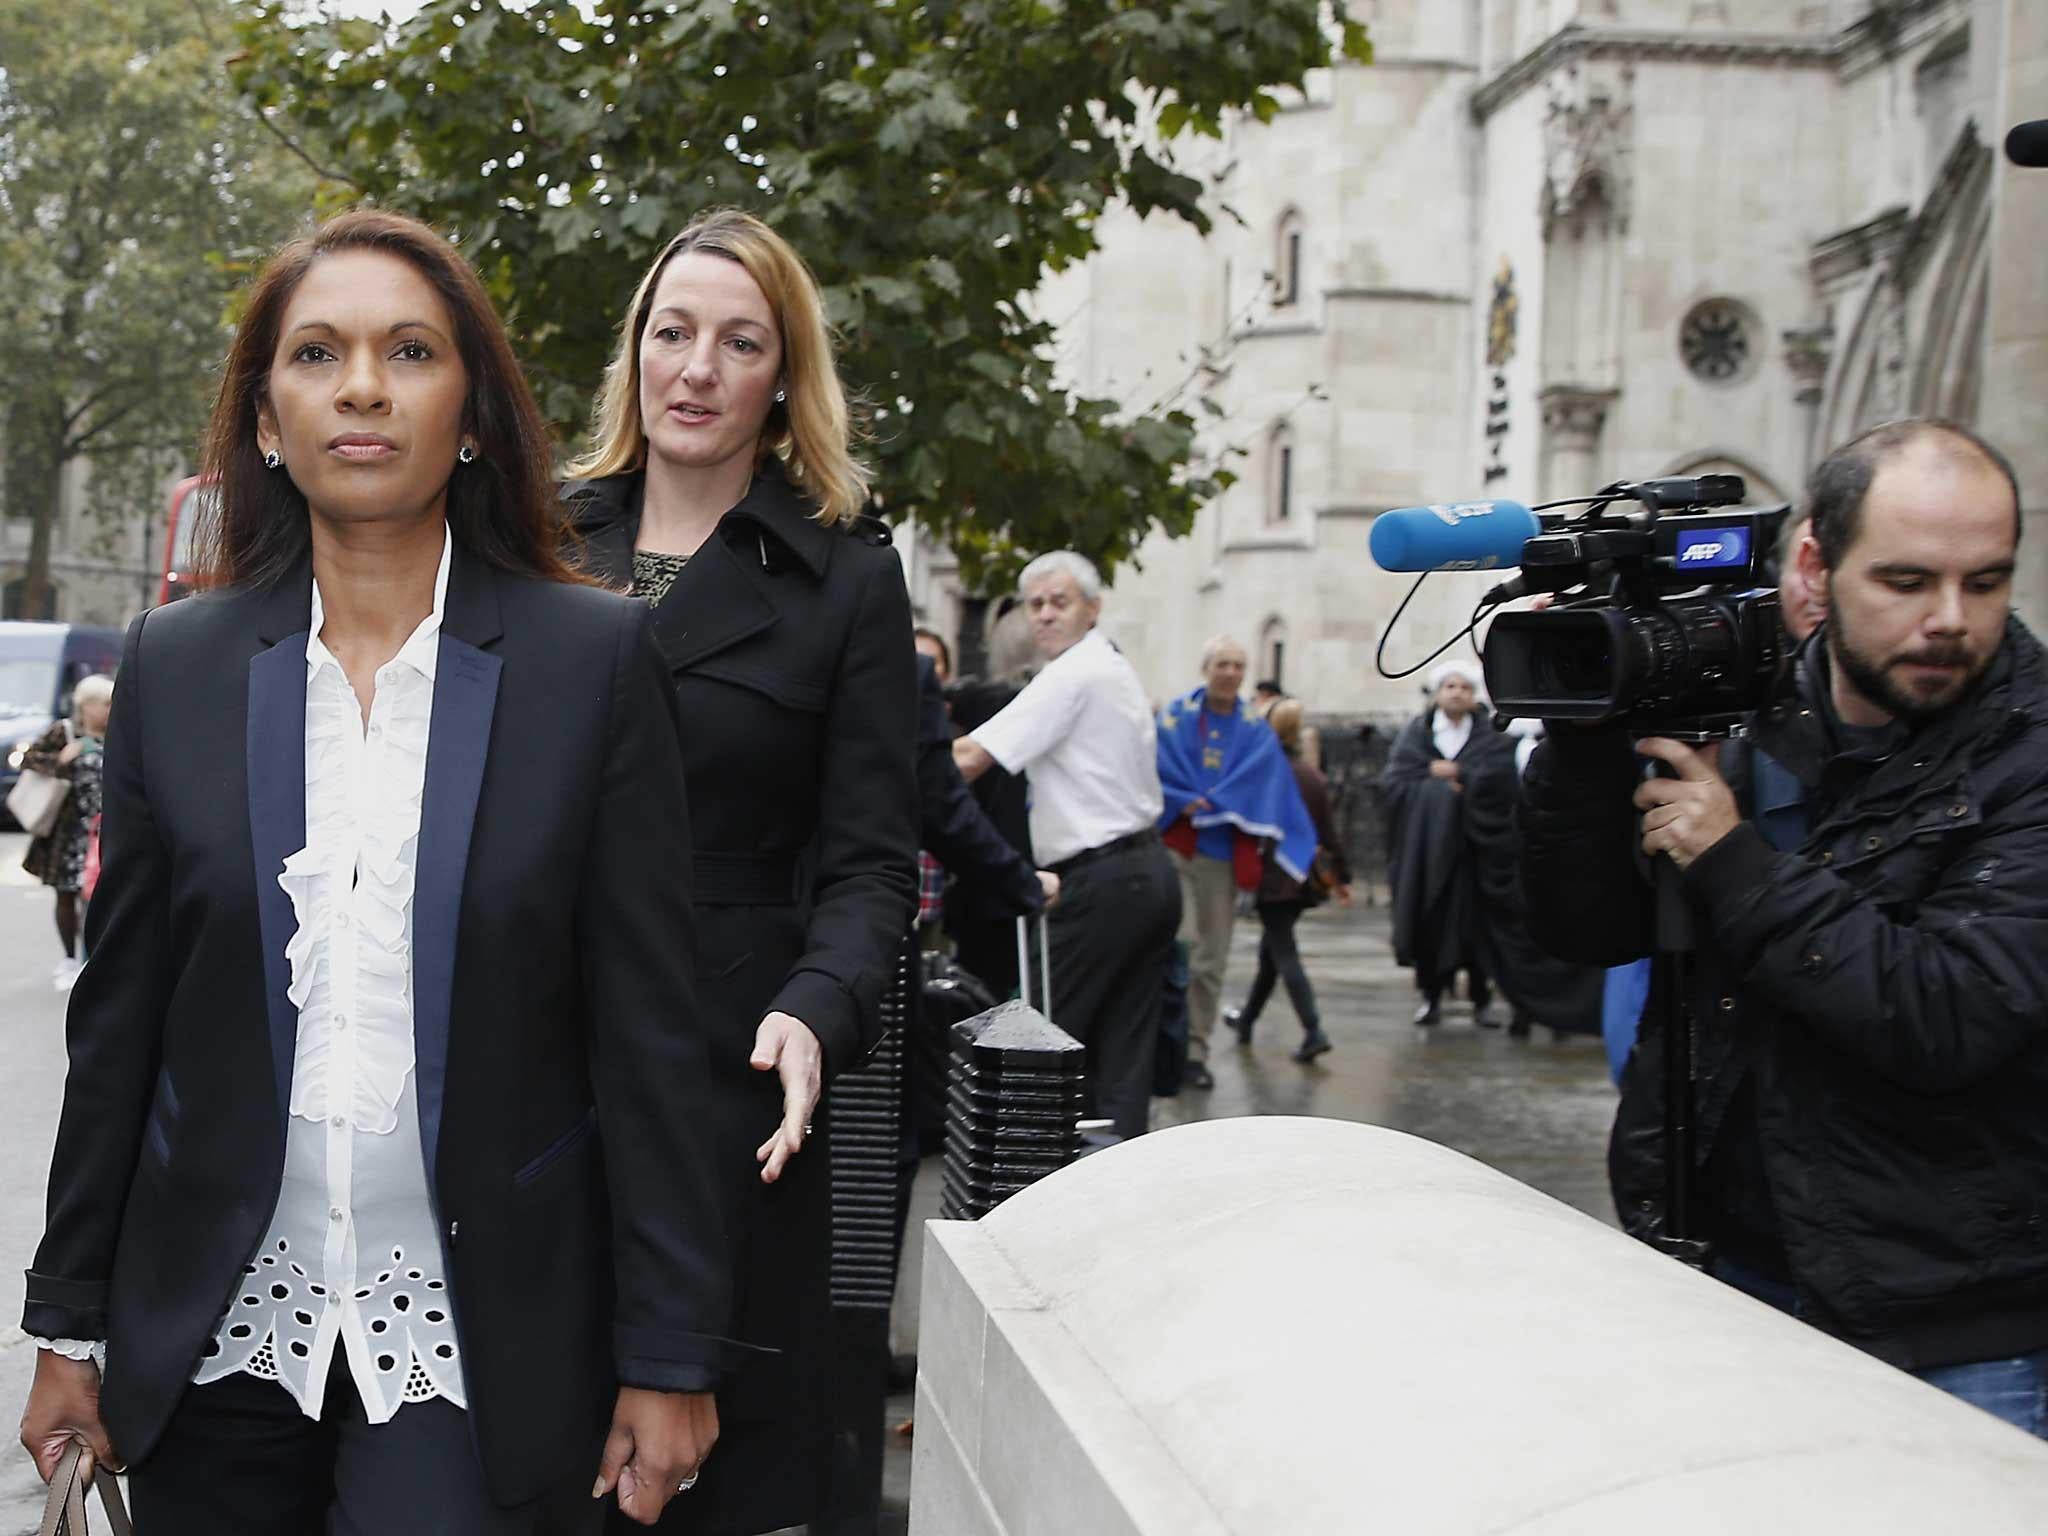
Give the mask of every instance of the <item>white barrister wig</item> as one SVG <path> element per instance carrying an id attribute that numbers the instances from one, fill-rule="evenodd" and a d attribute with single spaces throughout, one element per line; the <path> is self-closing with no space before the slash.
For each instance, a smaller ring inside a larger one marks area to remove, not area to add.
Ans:
<path id="1" fill-rule="evenodd" d="M 1484 696 L 1484 685 L 1483 672 L 1477 664 L 1460 660 L 1451 660 L 1439 664 L 1428 673 L 1425 686 L 1427 694 L 1433 699 L 1444 683 L 1452 677 L 1460 677 L 1469 683 L 1477 695 Z"/>

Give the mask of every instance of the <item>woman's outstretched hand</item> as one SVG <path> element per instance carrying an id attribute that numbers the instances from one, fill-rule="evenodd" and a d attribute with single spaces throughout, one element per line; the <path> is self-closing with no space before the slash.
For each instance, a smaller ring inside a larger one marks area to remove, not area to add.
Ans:
<path id="1" fill-rule="evenodd" d="M 755 1071 L 777 1071 L 783 1087 L 785 1116 L 775 1132 L 757 1150 L 757 1161 L 763 1164 L 761 1176 L 764 1183 L 776 1183 L 789 1160 L 801 1151 L 811 1128 L 811 1118 L 822 1095 L 822 1050 L 816 1036 L 801 1020 L 782 1012 L 770 1012 L 760 1024 L 750 1062 Z"/>

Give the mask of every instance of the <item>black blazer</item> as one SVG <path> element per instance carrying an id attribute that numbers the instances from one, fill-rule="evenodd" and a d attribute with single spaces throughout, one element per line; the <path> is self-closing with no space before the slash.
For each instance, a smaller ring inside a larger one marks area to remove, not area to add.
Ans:
<path id="1" fill-rule="evenodd" d="M 881 1033 L 880 996 L 915 914 L 918 811 L 913 763 L 917 695 L 910 611 L 901 565 L 881 524 L 862 518 L 850 530 L 821 527 L 772 459 L 678 576 L 652 618 L 686 725 L 683 768 L 692 807 L 692 848 L 659 852 L 675 877 L 694 875 L 700 998 L 710 1039 L 714 1151 L 736 1249 L 737 1337 L 780 1353 L 739 1374 L 720 1397 L 721 1439 L 697 1489 L 669 1504 L 661 1529 L 673 1533 L 753 1532 L 806 1523 L 821 1515 L 830 1449 L 830 1299 L 832 1118 L 829 1091 L 806 1147 L 773 1187 L 762 1185 L 754 1153 L 782 1118 L 779 1080 L 747 1064 L 763 1014 L 780 1009 L 805 1022 L 821 1040 L 827 1079 L 864 1058 Z M 566 488 L 591 573 L 621 588 L 630 582 L 645 480 L 635 472 Z"/>
<path id="2" fill-rule="evenodd" d="M 603 592 L 499 574 L 456 546 L 444 608 L 414 894 L 415 1087 L 476 1443 L 495 1497 L 522 1501 L 598 1453 L 617 1383 L 681 1391 L 710 1387 L 728 1362 L 729 1262 L 704 1148 L 697 1139 L 708 1089 L 703 1032 L 693 997 L 680 727 L 643 608 Z M 298 1018 L 286 994 L 292 909 L 275 875 L 304 840 L 304 685 L 311 570 L 305 561 L 274 588 L 206 594 L 147 613 L 129 629 L 106 753 L 102 876 L 88 920 L 91 957 L 69 1003 L 70 1069 L 50 1182 L 48 1226 L 28 1280 L 24 1327 L 30 1334 L 108 1340 L 102 1413 L 125 1458 L 144 1459 L 159 1439 L 277 1202 Z"/>

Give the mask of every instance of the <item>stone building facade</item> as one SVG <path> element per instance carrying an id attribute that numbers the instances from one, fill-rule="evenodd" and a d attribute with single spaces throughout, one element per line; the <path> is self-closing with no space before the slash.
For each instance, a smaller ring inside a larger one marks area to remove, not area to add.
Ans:
<path id="1" fill-rule="evenodd" d="M 121 627 L 157 600 L 163 569 L 168 497 L 178 477 L 169 475 L 143 510 L 128 506 L 131 490 L 122 497 L 122 510 L 112 511 L 95 495 L 91 461 L 80 459 L 67 464 L 63 476 L 60 510 L 51 534 L 50 576 L 56 620 Z M 22 618 L 23 573 L 30 553 L 32 526 L 29 519 L 0 513 L 0 618 Z"/>
<path id="2" fill-rule="evenodd" d="M 1042 312 L 1061 321 L 1062 360 L 1078 386 L 1142 409 L 1206 397 L 1221 408 L 1202 445 L 1241 476 L 1181 541 L 1155 537 L 1115 584 L 1104 622 L 1157 696 L 1191 685 L 1205 638 L 1228 630 L 1317 714 L 1392 720 L 1416 707 L 1415 684 L 1382 680 L 1372 659 L 1384 637 L 1391 667 L 1418 659 L 1461 628 L 1489 578 L 1433 576 L 1390 637 L 1385 628 L 1412 579 L 1379 572 L 1366 552 L 1373 517 L 1392 507 L 1487 495 L 1530 501 L 1593 491 L 1611 480 L 1710 470 L 1741 472 L 1757 505 L 1795 498 L 1817 454 L 1867 425 L 1902 413 L 1939 412 L 1976 422 L 2016 455 L 2035 516 L 2048 478 L 2039 402 L 2048 379 L 2047 172 L 2015 170 L 1995 150 L 2010 122 L 2048 114 L 2048 4 L 2013 0 L 1352 0 L 1375 40 L 1375 64 L 1326 71 L 1269 124 L 1233 122 L 1220 141 L 1181 147 L 1218 220 L 1206 242 L 1173 220 L 1112 215 L 1095 258 L 1046 285 Z M 942 631 L 963 617 L 942 551 L 912 557 L 915 594 Z M 2022 609 L 2048 618 L 2048 528 L 2023 545 Z"/>

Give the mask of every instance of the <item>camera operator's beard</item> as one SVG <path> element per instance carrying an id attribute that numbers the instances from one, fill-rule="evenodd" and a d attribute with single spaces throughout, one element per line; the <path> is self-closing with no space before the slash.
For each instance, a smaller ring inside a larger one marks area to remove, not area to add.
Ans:
<path id="1" fill-rule="evenodd" d="M 1928 646 L 1879 661 L 1856 649 L 1837 621 L 1828 627 L 1828 651 L 1831 662 L 1866 700 L 1900 720 L 1917 726 L 1944 714 L 1970 691 L 1989 665 L 1990 657 L 1973 658 L 1967 645 Z M 1916 663 L 1951 668 L 1946 674 L 1924 674 L 1927 686 L 1912 690 L 1900 679 L 1899 670 Z"/>

